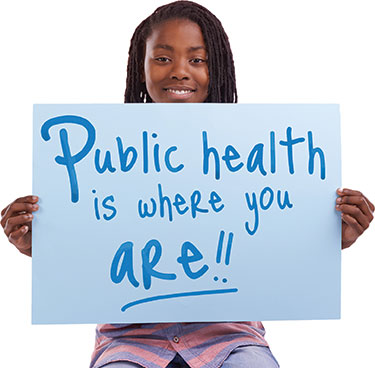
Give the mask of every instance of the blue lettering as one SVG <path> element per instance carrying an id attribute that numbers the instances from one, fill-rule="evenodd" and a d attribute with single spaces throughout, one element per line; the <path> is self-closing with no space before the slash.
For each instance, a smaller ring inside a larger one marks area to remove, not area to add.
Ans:
<path id="1" fill-rule="evenodd" d="M 224 208 L 224 204 L 222 204 L 218 207 L 216 207 L 216 204 L 221 202 L 222 200 L 220 196 L 214 191 L 212 191 L 210 195 L 210 198 L 208 202 L 211 206 L 214 211 L 215 212 L 219 212 Z"/>
<path id="2" fill-rule="evenodd" d="M 324 154 L 322 149 L 318 147 L 314 148 L 313 145 L 313 135 L 311 131 L 309 131 L 308 134 L 308 140 L 309 156 L 309 160 L 308 171 L 310 175 L 313 174 L 314 170 L 314 158 L 317 153 L 318 153 L 320 160 L 320 166 L 321 170 L 320 177 L 324 181 L 326 176 L 325 167 L 325 159 Z"/>
<path id="3" fill-rule="evenodd" d="M 191 210 L 192 218 L 195 218 L 197 212 L 206 213 L 208 212 L 208 209 L 199 208 L 198 205 L 201 199 L 201 193 L 197 190 L 196 190 L 192 193 L 191 198 Z"/>
<path id="4" fill-rule="evenodd" d="M 242 162 L 237 164 L 236 166 L 232 166 L 231 162 L 229 161 L 235 160 L 240 158 L 240 154 L 238 152 L 232 145 L 228 145 L 225 149 L 225 153 L 223 157 L 222 155 L 222 158 L 225 162 L 229 171 L 234 172 L 238 171 L 239 170 L 243 167 L 244 164 Z"/>
<path id="5" fill-rule="evenodd" d="M 188 211 L 189 207 L 188 206 L 184 206 L 186 207 L 182 209 L 179 207 L 187 203 L 186 202 L 184 198 L 181 194 L 177 193 L 175 196 L 175 200 L 173 203 L 178 213 L 178 214 L 182 215 Z"/>
<path id="6" fill-rule="evenodd" d="M 300 138 L 292 139 L 292 128 L 288 127 L 286 132 L 287 136 L 287 140 L 285 141 L 279 141 L 280 145 L 288 147 L 287 148 L 288 160 L 289 170 L 290 174 L 294 174 L 293 150 L 293 145 L 304 142 L 306 138 Z"/>
<path id="7" fill-rule="evenodd" d="M 161 170 L 160 166 L 159 151 L 159 144 L 155 144 L 154 149 L 154 160 L 155 170 L 158 172 L 162 171 Z"/>
<path id="8" fill-rule="evenodd" d="M 142 199 L 138 201 L 138 212 L 140 217 L 143 218 L 148 217 L 152 217 L 155 215 L 157 206 L 156 205 L 156 201 L 152 198 L 151 197 L 152 208 L 153 209 L 149 211 L 148 209 L 148 205 L 147 203 L 143 203 Z M 142 203 L 143 205 L 143 212 L 142 209 Z"/>
<path id="9" fill-rule="evenodd" d="M 127 273 L 130 283 L 135 287 L 139 287 L 139 282 L 135 278 L 134 274 L 133 261 L 133 242 L 125 242 L 120 246 L 115 255 L 111 265 L 110 276 L 112 281 L 117 284 L 121 282 L 124 278 Z M 120 261 L 121 261 L 120 271 L 119 269 Z"/>
<path id="10" fill-rule="evenodd" d="M 105 214 L 103 215 L 104 219 L 108 221 L 112 219 L 116 216 L 117 212 L 116 208 L 113 206 L 108 204 L 108 203 L 110 200 L 113 204 L 114 202 L 114 196 L 112 195 L 105 197 L 102 203 L 103 207 L 111 211 L 111 214 L 109 215 Z"/>
<path id="11" fill-rule="evenodd" d="M 163 196 L 161 184 L 158 184 L 158 190 L 160 206 L 160 215 L 163 219 L 164 215 L 164 204 L 167 203 L 168 209 L 168 213 L 169 221 L 171 222 L 173 221 L 172 206 L 170 198 L 167 196 Z"/>
<path id="12" fill-rule="evenodd" d="M 289 195 L 288 191 L 285 191 L 284 198 L 284 200 L 282 204 L 281 197 L 281 192 L 282 191 L 278 190 L 277 195 L 277 200 L 279 208 L 283 210 L 285 207 L 292 208 L 293 206 L 293 204 L 291 204 L 289 199 Z"/>
<path id="13" fill-rule="evenodd" d="M 71 192 L 71 200 L 74 204 L 79 201 L 79 187 L 75 168 L 75 164 L 82 160 L 91 150 L 95 142 L 95 138 L 96 134 L 94 126 L 86 119 L 73 115 L 65 115 L 52 118 L 46 121 L 41 128 L 41 136 L 46 141 L 50 140 L 49 129 L 53 126 L 61 124 L 69 123 L 83 126 L 86 130 L 88 134 L 87 140 L 81 151 L 80 151 L 72 157 L 68 140 L 68 134 L 66 129 L 60 129 L 60 139 L 63 155 L 64 156 L 56 156 L 55 160 L 58 164 L 66 166 L 68 174 Z"/>
<path id="14" fill-rule="evenodd" d="M 100 158 L 100 149 L 96 149 L 95 154 L 94 165 L 95 163 L 95 168 L 99 174 L 101 174 L 108 170 L 112 173 L 116 171 L 115 167 L 114 169 L 111 162 L 111 155 L 109 151 L 106 151 L 104 162 L 102 167 L 100 167 L 100 162 L 99 164 Z"/>
<path id="15" fill-rule="evenodd" d="M 203 143 L 203 172 L 206 176 L 207 175 L 209 170 L 209 158 L 210 154 L 213 154 L 215 163 L 215 179 L 219 180 L 220 178 L 220 166 L 219 155 L 217 151 L 214 147 L 208 147 L 207 131 L 203 131 L 202 133 Z"/>
<path id="16" fill-rule="evenodd" d="M 121 171 L 126 172 L 130 171 L 132 169 L 136 162 L 138 154 L 135 148 L 131 146 L 129 147 L 124 151 L 122 141 L 120 137 L 117 137 L 116 139 L 118 147 L 120 164 L 121 166 Z M 129 164 L 128 162 L 128 158 L 130 153 L 132 154 L 131 159 Z"/>
<path id="17" fill-rule="evenodd" d="M 270 133 L 270 158 L 271 170 L 270 168 L 271 173 L 275 173 L 276 171 L 276 160 L 275 141 L 275 133 L 276 132 L 272 131 Z"/>
<path id="18" fill-rule="evenodd" d="M 245 193 L 246 201 L 248 208 L 250 211 L 254 211 L 254 226 L 252 230 L 251 229 L 248 222 L 245 223 L 245 228 L 247 232 L 251 235 L 255 234 L 258 228 L 259 224 L 259 215 L 258 208 L 256 200 L 256 196 L 254 192 L 252 194 L 252 201 L 251 203 L 250 197 L 248 193 Z"/>
<path id="19" fill-rule="evenodd" d="M 267 174 L 264 168 L 263 163 L 263 151 L 264 145 L 260 143 L 256 145 L 255 145 L 251 151 L 248 157 L 247 164 L 247 169 L 249 172 L 253 172 L 258 168 L 262 175 L 264 176 Z"/>
<path id="20" fill-rule="evenodd" d="M 100 216 L 98 203 L 98 199 L 96 196 L 94 199 L 94 207 L 95 215 L 97 220 L 100 220 Z M 92 192 L 95 194 L 96 192 L 95 188 Z"/>
<path id="21" fill-rule="evenodd" d="M 148 173 L 148 136 L 146 131 L 145 130 L 142 134 L 143 148 L 143 171 L 144 173 Z"/>
<path id="22" fill-rule="evenodd" d="M 191 271 L 190 263 L 200 261 L 203 257 L 201 253 L 191 242 L 187 241 L 182 244 L 181 251 L 181 256 L 177 258 L 177 262 L 181 264 L 187 276 L 192 279 L 196 279 L 204 275 L 208 271 L 209 267 L 205 264 L 200 269 L 195 272 Z M 188 255 L 190 251 L 191 255 Z"/>
<path id="23" fill-rule="evenodd" d="M 147 291 L 151 286 L 151 277 L 167 280 L 175 280 L 177 276 L 173 273 L 164 273 L 154 270 L 154 268 L 159 261 L 161 257 L 162 253 L 162 248 L 160 243 L 157 239 L 153 239 L 148 242 L 142 250 L 142 259 L 143 281 L 144 287 Z M 151 261 L 150 259 L 150 255 L 153 248 L 154 250 L 154 254 Z"/>
<path id="24" fill-rule="evenodd" d="M 177 147 L 175 146 L 171 146 L 173 147 L 168 148 L 165 154 L 165 163 L 168 170 L 175 173 L 180 171 L 182 170 L 184 166 L 183 164 L 179 164 L 177 167 L 173 167 L 170 162 L 170 156 L 172 152 L 177 151 Z"/>
<path id="25" fill-rule="evenodd" d="M 266 187 L 261 191 L 260 198 L 260 206 L 263 210 L 267 210 L 272 204 L 274 199 L 274 193 L 270 187 Z M 267 204 L 264 204 L 264 196 L 265 196 L 267 192 L 268 192 L 270 196 Z"/>

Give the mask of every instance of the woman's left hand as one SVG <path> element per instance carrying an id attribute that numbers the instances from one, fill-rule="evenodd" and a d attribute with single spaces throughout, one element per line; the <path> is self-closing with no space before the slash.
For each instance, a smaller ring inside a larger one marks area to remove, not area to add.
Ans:
<path id="1" fill-rule="evenodd" d="M 342 249 L 350 247 L 364 231 L 368 228 L 370 223 L 373 219 L 374 206 L 361 192 L 348 189 L 338 189 L 337 193 L 339 197 L 336 200 L 336 210 L 341 211 L 342 225 Z"/>

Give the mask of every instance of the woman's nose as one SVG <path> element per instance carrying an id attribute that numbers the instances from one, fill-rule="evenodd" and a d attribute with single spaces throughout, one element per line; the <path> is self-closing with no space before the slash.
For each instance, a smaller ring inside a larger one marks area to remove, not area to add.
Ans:
<path id="1" fill-rule="evenodd" d="M 190 79 L 189 78 L 189 73 L 187 70 L 187 66 L 185 62 L 183 61 L 176 61 L 178 62 L 174 62 L 173 67 L 171 71 L 171 79 L 184 80 Z"/>

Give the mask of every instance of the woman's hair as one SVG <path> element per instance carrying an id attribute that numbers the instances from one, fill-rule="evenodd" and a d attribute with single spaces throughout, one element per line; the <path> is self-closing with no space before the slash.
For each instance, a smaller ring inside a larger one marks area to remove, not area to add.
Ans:
<path id="1" fill-rule="evenodd" d="M 209 79 L 208 96 L 204 102 L 210 102 L 233 103 L 237 102 L 237 93 L 233 58 L 228 38 L 219 20 L 208 10 L 204 7 L 196 3 L 189 1 L 176 1 L 158 8 L 150 16 L 140 23 L 134 32 L 129 50 L 125 96 L 125 103 L 145 102 L 150 103 L 152 101 L 147 91 L 145 82 L 142 82 L 142 74 L 144 63 L 146 41 L 155 26 L 169 19 L 187 19 L 199 25 L 202 32 L 208 55 L 208 63 Z"/>

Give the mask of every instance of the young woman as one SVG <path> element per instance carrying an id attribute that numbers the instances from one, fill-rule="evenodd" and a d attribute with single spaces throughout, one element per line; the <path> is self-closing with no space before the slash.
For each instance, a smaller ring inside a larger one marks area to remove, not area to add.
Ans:
<path id="1" fill-rule="evenodd" d="M 205 8 L 195 3 L 187 1 L 178 1 L 158 8 L 137 27 L 131 41 L 128 64 L 125 103 L 202 102 L 237 103 L 235 71 L 232 54 L 227 36 L 219 20 Z M 279 367 L 264 338 L 265 331 L 261 322 L 238 322 L 236 323 L 175 323 L 98 325 L 95 350 L 92 357 L 91 368 L 106 367 L 110 368 L 143 367 L 149 368 L 172 367 L 248 367 L 268 368 Z M 337 210 L 342 211 L 342 248 L 349 247 L 370 224 L 374 207 L 368 199 L 359 192 L 347 189 L 337 191 Z M 31 256 L 31 233 L 32 213 L 38 209 L 38 197 L 28 196 L 16 200 L 2 211 L 1 223 L 9 240 L 23 253 Z"/>

